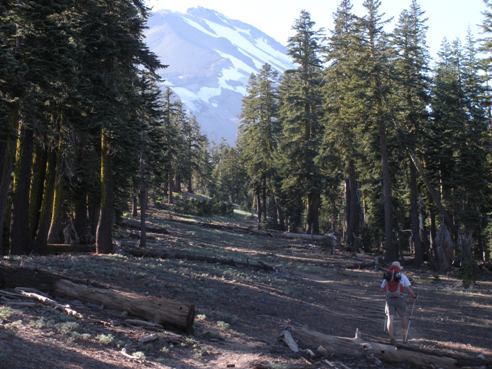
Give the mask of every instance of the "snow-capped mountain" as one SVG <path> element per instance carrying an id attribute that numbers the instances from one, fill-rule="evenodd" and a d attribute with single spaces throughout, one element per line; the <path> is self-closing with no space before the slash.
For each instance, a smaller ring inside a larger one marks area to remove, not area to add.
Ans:
<path id="1" fill-rule="evenodd" d="M 181 99 L 189 110 L 196 115 L 204 133 L 215 141 L 224 138 L 231 143 L 235 141 L 238 127 L 242 98 L 246 92 L 247 83 L 251 73 L 257 73 L 264 63 L 269 63 L 275 69 L 281 72 L 293 66 L 286 52 L 286 48 L 269 36 L 252 26 L 237 20 L 233 20 L 215 11 L 199 7 L 190 9 L 185 13 L 162 11 L 153 13 L 149 20 L 149 28 L 146 33 L 147 43 L 152 51 L 158 55 L 163 63 L 170 65 L 160 73 L 166 82 Z"/>

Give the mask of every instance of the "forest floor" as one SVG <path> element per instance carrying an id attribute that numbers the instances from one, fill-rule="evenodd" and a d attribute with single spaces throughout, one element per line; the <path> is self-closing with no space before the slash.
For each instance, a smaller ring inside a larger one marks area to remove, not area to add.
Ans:
<path id="1" fill-rule="evenodd" d="M 39 304 L 10 306 L 0 304 L 0 368 L 12 369 L 119 368 L 181 368 L 186 369 L 221 368 L 260 368 L 268 363 L 271 368 L 330 368 L 322 360 L 311 365 L 302 357 L 291 352 L 278 338 L 283 329 L 293 324 L 301 324 L 331 335 L 352 337 L 357 327 L 367 339 L 385 341 L 384 324 L 384 298 L 379 289 L 381 272 L 373 269 L 350 269 L 354 264 L 370 262 L 374 258 L 363 254 L 351 255 L 336 249 L 334 253 L 318 245 L 305 241 L 237 232 L 232 229 L 216 229 L 205 227 L 200 222 L 246 227 L 254 225 L 254 219 L 239 216 L 229 219 L 217 217 L 204 219 L 154 210 L 150 213 L 149 224 L 168 229 L 169 234 L 149 233 L 149 249 L 184 250 L 211 256 L 217 255 L 261 261 L 277 267 L 275 272 L 261 271 L 245 266 L 231 266 L 215 263 L 170 259 L 140 258 L 119 254 L 101 256 L 79 253 L 40 257 L 4 257 L 0 263 L 37 268 L 73 277 L 95 280 L 119 289 L 152 296 L 160 296 L 194 304 L 197 311 L 193 334 L 182 334 L 175 331 L 127 326 L 124 312 L 53 296 L 58 302 L 70 305 L 85 316 L 96 319 L 77 319 Z M 410 268 L 404 270 L 413 281 L 418 297 L 410 333 L 410 344 L 430 349 L 434 348 L 492 357 L 492 277 L 486 275 L 471 288 L 464 289 L 460 280 L 450 275 L 437 277 L 427 268 L 414 269 Z M 374 359 L 354 359 L 347 357 L 332 357 L 332 364 L 341 368 L 402 368 L 406 366 L 384 364 Z M 129 228 L 117 232 L 122 245 L 133 245 Z M 140 339 L 156 333 L 157 339 L 143 344 Z"/>

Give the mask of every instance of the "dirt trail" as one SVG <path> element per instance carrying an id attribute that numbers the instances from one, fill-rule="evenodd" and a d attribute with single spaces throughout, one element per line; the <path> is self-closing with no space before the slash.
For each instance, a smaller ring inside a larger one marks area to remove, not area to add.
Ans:
<path id="1" fill-rule="evenodd" d="M 153 225 L 166 227 L 170 234 L 155 234 L 150 247 L 185 250 L 206 254 L 257 259 L 276 266 L 279 272 L 274 273 L 227 265 L 174 259 L 162 260 L 115 255 L 99 256 L 78 254 L 43 257 L 4 258 L 3 262 L 41 268 L 82 278 L 95 279 L 122 289 L 194 303 L 198 313 L 194 335 L 177 337 L 169 332 L 158 332 L 159 339 L 148 344 L 140 344 L 138 339 L 152 332 L 146 329 L 124 326 L 121 312 L 102 310 L 98 307 L 77 305 L 85 314 L 109 322 L 109 326 L 98 326 L 69 318 L 41 306 L 17 308 L 0 306 L 0 368 L 187 368 L 253 368 L 256 362 L 302 364 L 304 359 L 293 357 L 277 338 L 282 329 L 290 324 L 305 324 L 324 333 L 351 337 L 358 327 L 366 337 L 384 341 L 384 300 L 378 288 L 381 275 L 379 271 L 346 269 L 350 265 L 370 261 L 371 257 L 363 255 L 352 256 L 338 251 L 333 254 L 317 245 L 302 241 L 248 234 L 177 222 L 176 214 L 170 222 L 168 213 L 154 211 L 150 220 Z M 436 347 L 492 356 L 492 281 L 480 281 L 474 289 L 464 290 L 459 281 L 451 277 L 435 278 L 430 271 L 408 269 L 407 273 L 414 281 L 415 289 L 419 296 L 410 334 L 411 343 L 429 348 Z M 396 367 L 374 362 L 356 362 L 344 358 L 351 368 Z M 122 348 L 131 353 L 138 353 L 139 360 L 130 360 L 121 353 Z M 229 224 L 250 225 L 235 218 Z M 19 352 L 32 352 L 27 361 Z M 122 244 L 131 240 L 123 238 Z M 227 219 L 215 219 L 221 223 Z M 40 361 L 30 359 L 45 358 Z"/>

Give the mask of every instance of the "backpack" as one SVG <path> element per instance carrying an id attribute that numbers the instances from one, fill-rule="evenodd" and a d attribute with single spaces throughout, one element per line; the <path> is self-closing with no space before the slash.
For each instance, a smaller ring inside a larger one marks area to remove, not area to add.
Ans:
<path id="1" fill-rule="evenodd" d="M 385 291 L 386 293 L 386 297 L 402 297 L 404 288 L 402 284 L 400 283 L 401 279 L 401 271 L 399 267 L 392 266 L 385 272 L 383 277 L 386 281 Z"/>

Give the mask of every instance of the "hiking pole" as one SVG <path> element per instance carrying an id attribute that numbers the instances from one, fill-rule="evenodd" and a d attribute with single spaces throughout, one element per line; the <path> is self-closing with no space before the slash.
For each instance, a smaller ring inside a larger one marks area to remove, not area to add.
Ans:
<path id="1" fill-rule="evenodd" d="M 404 343 L 405 341 L 405 344 L 408 340 L 408 336 L 410 328 L 413 315 L 414 311 L 414 310 L 418 296 L 416 296 L 413 302 L 412 308 L 411 311 L 409 318 L 407 329 L 405 335 Z"/>

